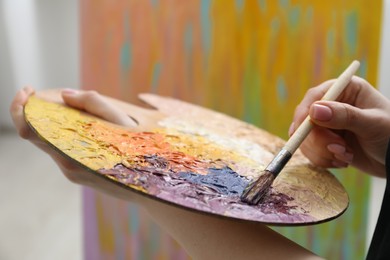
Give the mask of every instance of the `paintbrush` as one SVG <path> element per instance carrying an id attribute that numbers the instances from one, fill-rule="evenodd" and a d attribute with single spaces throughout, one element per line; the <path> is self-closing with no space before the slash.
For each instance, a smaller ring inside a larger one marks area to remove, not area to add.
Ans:
<path id="1" fill-rule="evenodd" d="M 257 205 L 270 188 L 274 180 L 278 175 L 307 136 L 311 130 L 313 125 L 308 115 L 303 122 L 288 140 L 284 146 L 268 165 L 258 179 L 254 180 L 246 187 L 241 196 L 242 201 L 252 205 Z M 349 83 L 352 77 L 360 66 L 359 62 L 355 60 L 348 67 L 336 80 L 331 87 L 330 87 L 321 100 L 331 101 L 335 101 Z"/>

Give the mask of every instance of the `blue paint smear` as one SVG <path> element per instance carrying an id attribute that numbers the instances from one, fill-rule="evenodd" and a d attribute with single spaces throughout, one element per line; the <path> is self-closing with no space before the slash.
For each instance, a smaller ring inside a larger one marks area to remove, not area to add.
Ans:
<path id="1" fill-rule="evenodd" d="M 127 41 L 122 45 L 120 53 L 120 58 L 121 68 L 124 70 L 129 70 L 131 63 L 131 53 L 130 42 Z"/>
<path id="2" fill-rule="evenodd" d="M 368 69 L 367 60 L 363 58 L 361 59 L 360 60 L 359 75 L 364 78 L 367 78 L 367 71 Z"/>
<path id="3" fill-rule="evenodd" d="M 158 81 L 160 77 L 161 68 L 161 64 L 160 62 L 156 62 L 153 67 L 152 82 L 151 86 L 152 88 L 152 92 L 157 93 L 158 87 Z"/>
<path id="4" fill-rule="evenodd" d="M 349 53 L 353 55 L 356 53 L 357 47 L 357 41 L 358 21 L 358 16 L 356 12 L 350 12 L 346 17 L 345 25 L 346 29 L 346 41 L 348 45 L 348 49 Z"/>
<path id="5" fill-rule="evenodd" d="M 285 8 L 289 6 L 289 2 L 291 1 L 287 0 L 279 0 L 278 3 L 279 1 L 279 5 L 283 8 Z"/>
<path id="6" fill-rule="evenodd" d="M 267 8 L 267 4 L 266 0 L 258 0 L 258 3 L 260 7 L 260 10 L 263 12 L 265 12 Z"/>
<path id="7" fill-rule="evenodd" d="M 299 20 L 301 11 L 299 7 L 294 7 L 289 11 L 288 16 L 289 26 L 293 28 L 297 28 L 299 25 Z"/>
<path id="8" fill-rule="evenodd" d="M 127 12 L 124 17 L 124 22 L 123 20 L 124 26 L 124 31 L 125 39 L 126 39 L 122 46 L 120 50 L 120 63 L 122 70 L 126 70 L 125 71 L 130 69 L 132 59 L 131 50 L 130 32 L 130 28 L 129 15 Z"/>
<path id="9" fill-rule="evenodd" d="M 128 209 L 129 215 L 129 233 L 132 234 L 137 234 L 139 231 L 139 215 L 137 207 L 129 207 L 129 211 Z"/>
<path id="10" fill-rule="evenodd" d="M 235 2 L 237 9 L 242 10 L 244 6 L 244 0 L 235 0 Z"/>
<path id="11" fill-rule="evenodd" d="M 327 48 L 331 54 L 332 53 L 335 51 L 335 31 L 334 29 L 330 29 L 327 33 Z"/>
<path id="12" fill-rule="evenodd" d="M 286 102 L 288 94 L 287 91 L 286 85 L 284 80 L 282 76 L 279 76 L 277 80 L 277 87 L 278 99 L 283 102 Z"/>
<path id="13" fill-rule="evenodd" d="M 150 0 L 151 3 L 155 8 L 158 2 L 158 0 Z"/>
<path id="14" fill-rule="evenodd" d="M 322 247 L 323 247 L 322 243 L 318 243 L 318 241 L 314 241 L 311 246 L 311 250 L 314 252 L 321 252 Z M 321 234 L 321 230 L 317 229 L 312 229 L 311 232 L 312 232 L 311 236 L 315 238 L 321 237 L 325 237 L 323 236 L 325 235 Z M 343 257 L 342 259 L 344 259 Z"/>
<path id="15" fill-rule="evenodd" d="M 211 1 L 207 0 L 202 0 L 200 3 L 201 13 L 200 11 L 201 25 L 201 30 L 203 48 L 207 54 L 210 51 L 211 41 L 211 22 L 210 15 Z"/>
<path id="16" fill-rule="evenodd" d="M 179 176 L 192 183 L 207 186 L 217 191 L 218 193 L 226 195 L 240 195 L 248 184 L 249 180 L 239 175 L 229 167 L 225 167 L 220 169 L 216 168 L 210 168 L 207 175 L 202 175 L 190 172 L 180 172 Z"/>
<path id="17" fill-rule="evenodd" d="M 278 17 L 274 17 L 271 21 L 271 29 L 272 29 L 271 31 L 273 35 L 276 35 L 278 32 L 280 28 L 280 21 Z"/>
<path id="18" fill-rule="evenodd" d="M 186 57 L 186 69 L 189 73 L 188 77 L 188 87 L 191 87 L 191 82 L 193 82 L 193 72 L 192 74 L 193 68 L 192 70 L 193 62 L 193 54 L 192 56 L 193 50 L 193 29 L 192 24 L 187 24 L 184 34 L 184 46 Z"/>
<path id="19" fill-rule="evenodd" d="M 264 125 L 263 115 L 264 107 L 263 109 L 259 100 L 262 95 L 261 90 L 263 89 L 261 83 L 262 82 L 260 74 L 256 72 L 256 66 L 254 66 L 252 61 L 254 56 L 253 53 L 257 53 L 255 49 L 252 49 L 250 53 L 253 55 L 248 55 L 248 60 L 246 61 L 245 68 L 244 79 L 243 83 L 244 91 L 244 109 L 242 118 L 247 122 L 260 126 Z"/>
<path id="20" fill-rule="evenodd" d="M 149 240 L 149 243 L 151 248 L 152 254 L 153 256 L 157 254 L 159 249 L 159 231 L 158 227 L 154 224 L 153 223 L 150 227 L 150 236 L 151 240 Z"/>
<path id="21" fill-rule="evenodd" d="M 193 48 L 193 31 L 192 24 L 187 24 L 184 34 L 184 47 L 186 52 L 192 52 Z"/>
<path id="22" fill-rule="evenodd" d="M 121 260 L 125 260 L 124 250 L 121 250 L 125 245 L 124 241 L 121 236 L 122 232 L 123 232 L 121 227 L 119 223 L 120 223 L 119 221 L 115 221 L 116 219 L 114 216 L 113 229 L 114 233 L 114 237 L 116 242 L 114 245 L 114 250 L 116 258 L 116 259 Z"/>

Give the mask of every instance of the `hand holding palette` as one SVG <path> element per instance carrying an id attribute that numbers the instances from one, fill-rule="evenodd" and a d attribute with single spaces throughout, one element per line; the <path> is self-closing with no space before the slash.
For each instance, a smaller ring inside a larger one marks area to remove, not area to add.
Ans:
<path id="1" fill-rule="evenodd" d="M 138 122 L 138 126 L 127 128 L 107 122 L 81 111 L 66 106 L 58 102 L 60 96 L 58 91 L 46 91 L 30 97 L 24 111 L 26 121 L 37 134 L 65 157 L 87 169 L 89 174 L 98 176 L 119 192 L 134 192 L 154 199 L 190 210 L 230 218 L 276 225 L 305 225 L 319 223 L 333 219 L 342 214 L 348 206 L 348 196 L 343 187 L 331 173 L 323 169 L 315 167 L 298 151 L 274 182 L 272 187 L 261 204 L 253 206 L 241 202 L 240 196 L 250 181 L 259 177 L 265 165 L 284 144 L 283 140 L 249 124 L 220 113 L 178 100 L 150 94 L 141 94 L 140 99 L 157 109 L 146 109 L 112 99 L 106 99 L 125 111 Z"/>

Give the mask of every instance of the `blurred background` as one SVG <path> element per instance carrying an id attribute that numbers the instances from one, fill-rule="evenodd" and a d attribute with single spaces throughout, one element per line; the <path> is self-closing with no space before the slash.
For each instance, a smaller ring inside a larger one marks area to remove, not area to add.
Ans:
<path id="1" fill-rule="evenodd" d="M 23 86 L 30 85 L 37 89 L 54 88 L 71 88 L 94 89 L 111 96 L 133 102 L 138 92 L 152 92 L 176 97 L 221 111 L 254 124 L 285 139 L 294 108 L 308 88 L 337 75 L 355 58 L 363 63 L 358 75 L 366 78 L 390 98 L 390 47 L 390 0 L 332 1 L 323 2 L 283 0 L 276 1 L 256 0 L 215 1 L 197 0 L 186 1 L 132 0 L 111 1 L 75 0 L 0 0 L 0 163 L 2 167 L 0 187 L 0 259 L 188 259 L 178 245 L 167 236 L 134 206 L 72 184 L 63 177 L 50 158 L 30 144 L 18 138 L 13 129 L 8 109 L 13 96 Z M 363 259 L 374 229 L 385 182 L 349 169 L 334 172 L 349 192 L 351 204 L 345 215 L 329 223 L 303 228 L 277 228 L 276 230 L 327 259 Z"/>
<path id="2" fill-rule="evenodd" d="M 0 0 L 0 163 L 1 167 L 0 196 L 0 259 L 8 260 L 25 259 L 82 259 L 82 220 L 81 191 L 80 187 L 69 182 L 61 173 L 49 157 L 29 143 L 23 140 L 15 133 L 9 113 L 9 106 L 16 91 L 26 85 L 30 85 L 37 89 L 62 87 L 73 88 L 80 88 L 79 4 L 77 0 L 56 1 L 46 0 Z"/>

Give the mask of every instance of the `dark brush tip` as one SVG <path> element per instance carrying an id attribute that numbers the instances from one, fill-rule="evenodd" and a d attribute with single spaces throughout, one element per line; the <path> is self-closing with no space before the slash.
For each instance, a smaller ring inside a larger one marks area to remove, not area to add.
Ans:
<path id="1" fill-rule="evenodd" d="M 241 196 L 241 201 L 251 205 L 257 205 L 263 197 L 265 195 L 272 184 L 275 178 L 274 174 L 273 174 L 269 171 L 265 171 L 258 179 L 252 182 L 246 187 Z"/>

